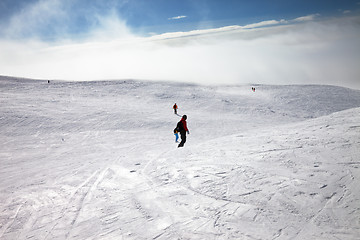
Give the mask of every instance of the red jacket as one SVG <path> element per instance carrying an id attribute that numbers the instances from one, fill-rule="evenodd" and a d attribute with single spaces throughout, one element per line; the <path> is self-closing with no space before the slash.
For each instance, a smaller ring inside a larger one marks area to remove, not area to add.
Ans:
<path id="1" fill-rule="evenodd" d="M 185 131 L 188 131 L 187 124 L 186 120 L 183 118 L 182 117 L 181 121 L 183 125 Z"/>

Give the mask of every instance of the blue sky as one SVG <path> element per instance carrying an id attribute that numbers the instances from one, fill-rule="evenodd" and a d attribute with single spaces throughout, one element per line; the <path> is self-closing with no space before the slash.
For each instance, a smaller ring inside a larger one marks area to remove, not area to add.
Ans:
<path id="1" fill-rule="evenodd" d="M 211 1 L 207 0 L 92 0 L 65 0 L 61 1 L 51 0 L 0 0 L 0 21 L 3 28 L 12 24 L 15 18 L 28 12 L 29 16 L 22 19 L 24 27 L 18 32 L 5 32 L 0 30 L 2 37 L 18 38 L 39 37 L 45 40 L 53 40 L 61 37 L 80 38 L 101 24 L 97 18 L 107 16 L 111 14 L 115 15 L 123 21 L 132 33 L 144 36 L 151 34 L 158 34 L 167 32 L 182 31 L 220 27 L 231 25 L 244 25 L 269 20 L 292 19 L 303 16 L 317 14 L 323 18 L 343 15 L 345 11 L 348 14 L 358 14 L 360 0 L 238 0 Z M 36 14 L 36 6 L 40 8 Z M 27 24 L 34 24 L 28 28 Z"/>
<path id="2" fill-rule="evenodd" d="M 202 84 L 330 84 L 360 89 L 360 43 L 360 0 L 251 0 L 226 1 L 184 0 L 180 1 L 164 0 L 0 0 L 0 75 L 4 75 L 45 79 L 82 80 L 113 79 L 136 79 L 187 82 Z"/>

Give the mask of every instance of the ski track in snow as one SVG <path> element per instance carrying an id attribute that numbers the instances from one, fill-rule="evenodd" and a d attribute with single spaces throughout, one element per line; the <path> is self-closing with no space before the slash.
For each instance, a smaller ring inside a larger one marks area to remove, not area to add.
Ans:
<path id="1" fill-rule="evenodd" d="M 257 86 L 254 94 L 249 86 L 214 87 L 179 84 L 131 81 L 68 82 L 48 82 L 0 77 L 1 146 L 0 155 L 0 239 L 356 239 L 360 238 L 360 178 L 360 91 L 330 86 Z M 180 117 L 173 114 L 171 107 L 176 101 L 180 114 L 187 114 L 190 134 L 184 148 L 177 149 L 172 131 Z"/>

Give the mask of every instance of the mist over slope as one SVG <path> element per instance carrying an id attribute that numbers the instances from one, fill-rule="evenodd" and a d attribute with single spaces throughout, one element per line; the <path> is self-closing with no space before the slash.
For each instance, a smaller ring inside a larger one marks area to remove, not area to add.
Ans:
<path id="1" fill-rule="evenodd" d="M 65 125 L 69 123 L 69 128 L 79 128 L 79 130 L 99 129 L 97 130 L 142 129 L 172 128 L 175 120 L 171 114 L 173 103 L 178 102 L 180 114 L 188 114 L 190 118 L 189 122 L 194 125 L 194 130 L 212 131 L 211 136 L 225 135 L 229 132 L 217 133 L 218 130 L 228 131 L 227 125 L 236 121 L 233 131 L 242 131 L 250 127 L 258 127 L 281 123 L 301 121 L 305 119 L 323 116 L 332 113 L 360 106 L 359 90 L 354 90 L 335 86 L 315 85 L 300 85 L 278 86 L 257 85 L 255 93 L 251 91 L 251 86 L 203 86 L 188 84 L 152 82 L 144 82 L 131 80 L 117 81 L 73 82 L 51 81 L 51 85 L 44 81 L 35 81 L 11 78 L 7 80 L 2 80 L 2 92 L 6 92 L 11 98 L 11 93 L 37 96 L 31 106 L 18 114 L 10 117 L 23 118 L 21 122 L 25 124 L 28 129 L 36 129 L 38 124 L 49 125 L 51 131 L 63 129 L 67 130 Z M 51 111 L 62 114 L 61 122 Z M 4 102 L 6 106 L 11 106 L 12 102 Z M 32 118 L 42 117 L 39 122 Z M 42 108 L 53 110 L 43 112 Z M 86 113 L 79 116 L 79 110 Z M 221 115 L 226 113 L 226 118 Z M 37 116 L 38 112 L 42 116 Z M 12 114 L 17 111 L 13 110 Z"/>
<path id="2" fill-rule="evenodd" d="M 0 77 L 1 101 L 0 134 L 0 239 L 112 239 L 116 238 L 131 239 L 255 239 L 354 239 L 360 235 L 359 210 L 360 191 L 357 185 L 360 177 L 359 164 L 360 150 L 360 91 L 334 86 L 312 85 L 271 86 L 258 84 L 254 93 L 249 86 L 204 86 L 185 84 L 126 80 L 87 82 L 38 81 Z M 176 102 L 179 107 L 179 115 L 187 114 L 190 134 L 184 148 L 177 149 L 172 131 L 180 117 L 173 113 L 172 106 Z"/>

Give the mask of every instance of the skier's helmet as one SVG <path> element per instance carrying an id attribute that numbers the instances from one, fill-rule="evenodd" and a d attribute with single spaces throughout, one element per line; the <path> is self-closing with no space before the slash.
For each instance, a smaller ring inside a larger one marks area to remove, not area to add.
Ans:
<path id="1" fill-rule="evenodd" d="M 187 119 L 187 116 L 185 115 L 184 114 L 182 118 L 185 120 Z"/>

